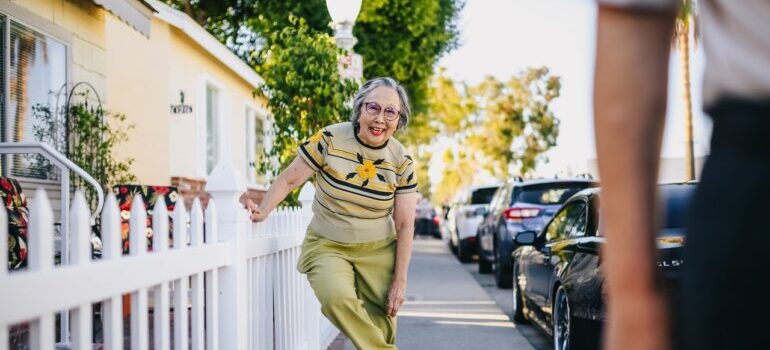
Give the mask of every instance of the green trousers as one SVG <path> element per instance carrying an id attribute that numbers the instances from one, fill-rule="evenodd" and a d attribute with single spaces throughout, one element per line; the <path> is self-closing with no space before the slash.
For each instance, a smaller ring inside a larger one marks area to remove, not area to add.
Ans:
<path id="1" fill-rule="evenodd" d="M 396 239 L 393 237 L 378 241 L 361 243 L 343 243 L 330 240 L 309 230 L 302 245 L 302 251 L 298 264 L 298 271 L 305 273 L 321 305 L 322 313 L 361 350 L 395 349 L 396 329 L 396 319 L 387 315 L 388 295 L 395 264 Z"/>

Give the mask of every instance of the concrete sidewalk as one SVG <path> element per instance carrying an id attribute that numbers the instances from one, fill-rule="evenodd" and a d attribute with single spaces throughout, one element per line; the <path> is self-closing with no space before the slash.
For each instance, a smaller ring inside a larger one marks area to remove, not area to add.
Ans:
<path id="1" fill-rule="evenodd" d="M 400 350 L 460 349 L 464 350 L 533 349 L 526 339 L 521 335 L 510 320 L 462 265 L 449 253 L 445 242 L 437 240 L 417 239 L 414 245 L 414 251 L 410 268 L 407 301 L 399 313 L 397 345 Z M 347 350 L 355 350 L 349 340 L 344 339 L 342 349 Z"/>

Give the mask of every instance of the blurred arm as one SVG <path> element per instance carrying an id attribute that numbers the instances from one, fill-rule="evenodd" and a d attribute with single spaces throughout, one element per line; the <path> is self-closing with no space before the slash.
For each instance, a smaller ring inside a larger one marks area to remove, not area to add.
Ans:
<path id="1" fill-rule="evenodd" d="M 608 349 L 667 348 L 667 335 L 666 311 L 656 275 L 654 236 L 656 229 L 655 205 L 659 160 L 666 107 L 669 56 L 674 24 L 674 12 L 636 11 L 600 6 L 598 17 L 594 102 L 597 155 L 602 187 L 602 207 L 607 245 L 604 251 L 610 325 L 606 344 Z"/>

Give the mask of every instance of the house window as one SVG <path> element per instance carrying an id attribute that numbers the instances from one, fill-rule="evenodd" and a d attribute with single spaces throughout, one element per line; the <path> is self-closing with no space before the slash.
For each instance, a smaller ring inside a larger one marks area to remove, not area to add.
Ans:
<path id="1" fill-rule="evenodd" d="M 0 15 L 0 25 L 4 33 L 0 37 L 2 52 L 0 59 L 0 82 L 3 94 L 0 109 L 0 136 L 4 142 L 46 142 L 63 151 L 64 120 L 62 107 L 66 92 L 65 86 L 67 79 L 67 48 L 65 44 L 8 17 Z M 55 180 L 58 176 L 50 163 L 44 157 L 33 155 L 20 155 L 11 157 L 10 172 L 11 176 Z"/>
<path id="2" fill-rule="evenodd" d="M 248 182 L 251 184 L 262 185 L 266 184 L 266 177 L 264 173 L 260 171 L 260 166 L 265 156 L 265 140 L 266 123 L 264 117 L 251 107 L 246 107 L 246 126 L 245 130 L 246 150 L 245 165 Z"/>
<path id="3" fill-rule="evenodd" d="M 219 97 L 219 90 L 211 85 L 207 85 L 206 90 L 206 174 L 210 174 L 218 160 L 219 144 L 219 130 L 218 123 L 220 118 L 219 113 L 220 104 Z"/>

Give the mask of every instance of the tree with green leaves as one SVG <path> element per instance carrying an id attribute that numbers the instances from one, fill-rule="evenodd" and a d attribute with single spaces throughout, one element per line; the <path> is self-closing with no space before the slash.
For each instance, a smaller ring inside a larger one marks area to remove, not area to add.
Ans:
<path id="1" fill-rule="evenodd" d="M 458 46 L 459 31 L 457 25 L 457 17 L 464 4 L 463 0 L 368 0 L 363 3 L 354 28 L 354 34 L 359 41 L 354 50 L 363 56 L 364 66 L 364 76 L 370 78 L 382 76 L 394 77 L 407 89 L 415 112 L 427 111 L 428 85 L 434 73 L 434 66 L 442 56 Z M 289 17 L 293 15 L 304 19 L 312 31 L 331 34 L 331 20 L 324 0 L 290 0 L 286 1 L 264 0 L 233 0 L 211 1 L 185 0 L 164 0 L 165 2 L 189 15 L 248 62 L 252 52 L 271 45 L 271 34 L 291 25 Z"/>
<path id="2" fill-rule="evenodd" d="M 469 143 L 475 148 L 481 150 L 487 160 L 485 167 L 494 177 L 504 179 L 513 174 L 525 176 L 534 169 L 545 153 L 555 145 L 559 132 L 559 122 L 549 105 L 559 96 L 561 87 L 560 78 L 550 74 L 546 67 L 528 69 L 503 83 L 490 76 L 471 90 L 480 108 L 477 125 L 469 137 Z"/>
<path id="3" fill-rule="evenodd" d="M 271 35 L 271 46 L 259 54 L 256 69 L 264 80 L 257 91 L 258 95 L 265 97 L 276 126 L 274 144 L 269 157 L 260 157 L 266 160 L 261 166 L 261 171 L 277 171 L 285 168 L 296 155 L 296 149 L 302 141 L 325 126 L 346 120 L 350 114 L 350 108 L 346 105 L 357 89 L 359 84 L 352 80 L 341 80 L 338 70 L 337 57 L 341 52 L 329 35 L 315 32 L 309 29 L 304 19 L 292 17 L 291 25 Z M 271 158 L 278 159 L 280 166 L 278 170 L 268 163 Z M 290 196 L 290 202 L 296 197 Z"/>
<path id="4" fill-rule="evenodd" d="M 397 136 L 410 150 L 411 154 L 416 156 L 416 166 L 415 170 L 421 193 L 425 196 L 431 198 L 434 203 L 441 203 L 440 197 L 445 194 L 438 190 L 439 197 L 432 196 L 428 165 L 432 156 L 428 146 L 433 142 L 436 136 L 454 134 L 459 132 L 468 126 L 469 115 L 474 113 L 475 107 L 473 99 L 468 98 L 465 85 L 457 83 L 445 75 L 443 69 L 439 69 L 439 73 L 431 81 L 428 91 L 428 111 L 417 113 L 411 120 L 409 126 L 404 133 Z M 446 184 L 442 183 L 441 188 Z"/>
<path id="5" fill-rule="evenodd" d="M 301 66 L 282 69 L 273 52 L 284 52 L 282 60 L 288 62 L 291 54 L 304 54 L 302 49 L 294 46 L 298 43 L 285 37 L 295 35 L 327 39 L 331 31 L 331 20 L 324 0 L 299 1 L 247 0 L 198 1 L 194 0 L 163 0 L 168 4 L 188 14 L 245 61 L 256 68 L 266 81 L 266 85 L 260 88 L 259 94 L 269 99 L 269 107 L 275 118 L 276 140 L 273 152 L 280 160 L 281 169 L 296 149 L 296 139 L 313 130 L 312 126 L 324 125 L 340 119 L 326 114 L 339 106 L 337 99 L 348 92 L 344 87 L 337 87 L 329 71 L 316 72 L 310 68 L 319 65 L 336 67 L 337 57 L 329 55 L 304 56 L 294 57 L 294 63 L 287 63 L 285 67 Z M 463 5 L 463 0 L 430 0 L 415 2 L 407 0 L 368 0 L 363 5 L 353 31 L 359 42 L 355 50 L 363 56 L 365 77 L 392 76 L 407 88 L 414 111 L 407 133 L 397 135 L 418 159 L 418 177 L 428 180 L 426 164 L 430 157 L 423 152 L 416 152 L 420 145 L 430 142 L 432 123 L 428 112 L 429 99 L 435 99 L 428 86 L 436 63 L 442 55 L 457 47 L 459 32 L 456 24 L 457 16 Z M 289 28 L 298 28 L 295 17 L 301 18 L 303 22 L 300 29 L 288 29 L 294 33 L 282 34 Z M 270 157 L 261 157 L 264 161 L 260 169 L 270 169 Z M 300 40 L 307 47 L 324 45 Z M 331 95 L 331 100 L 322 107 L 317 106 L 318 101 L 325 101 Z M 316 57 L 309 66 L 303 65 L 308 57 Z M 339 114 L 348 115 L 344 109 L 339 109 Z M 329 86 L 324 89 L 323 78 Z M 421 186 L 424 192 L 430 187 Z M 338 95 L 331 91 L 342 91 Z"/>
<path id="6" fill-rule="evenodd" d="M 468 148 L 467 145 L 459 145 L 450 149 L 446 149 L 442 157 L 445 166 L 443 170 L 441 179 L 432 197 L 432 202 L 438 204 L 445 201 L 451 202 L 459 190 L 473 184 L 474 176 L 478 169 L 478 164 L 474 158 L 473 150 Z"/>

